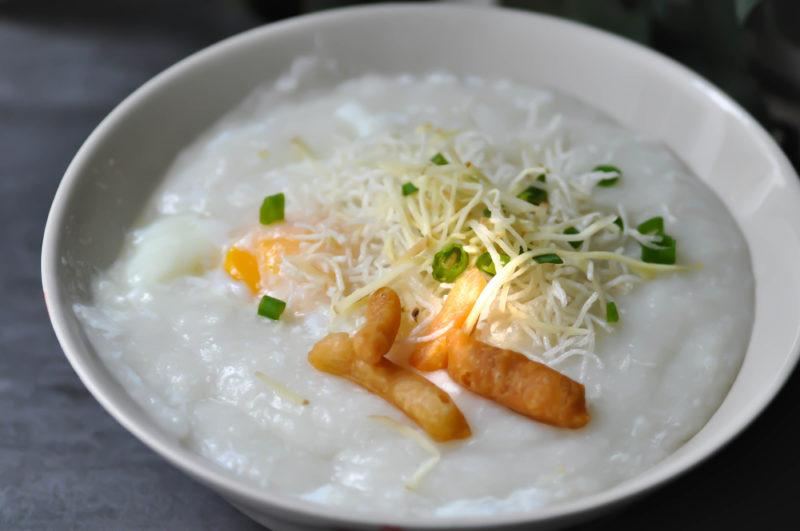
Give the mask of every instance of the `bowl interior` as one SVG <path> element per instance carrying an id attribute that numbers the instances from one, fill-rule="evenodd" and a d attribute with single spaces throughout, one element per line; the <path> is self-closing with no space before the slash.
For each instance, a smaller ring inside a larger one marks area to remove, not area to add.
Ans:
<path id="1" fill-rule="evenodd" d="M 740 226 L 750 247 L 756 284 L 756 314 L 750 345 L 739 375 L 721 407 L 701 431 L 674 454 L 645 474 L 607 491 L 530 514 L 468 520 L 385 519 L 399 525 L 444 526 L 463 524 L 479 527 L 492 523 L 543 520 L 589 510 L 633 495 L 679 473 L 710 454 L 748 424 L 774 395 L 793 367 L 797 357 L 800 300 L 785 295 L 800 292 L 800 190 L 795 172 L 766 133 L 728 97 L 684 68 L 637 45 L 579 25 L 543 16 L 503 10 L 483 10 L 445 6 L 383 6 L 338 10 L 297 19 L 251 31 L 196 54 L 155 78 L 120 105 L 86 142 L 67 171 L 49 217 L 43 249 L 43 282 L 53 323 L 66 354 L 88 388 L 125 427 L 185 471 L 249 507 L 268 508 L 287 517 L 319 522 L 321 516 L 344 522 L 377 523 L 269 493 L 257 492 L 186 450 L 160 430 L 105 370 L 72 310 L 74 303 L 88 300 L 91 276 L 114 261 L 125 234 L 138 218 L 145 203 L 178 152 L 259 85 L 273 81 L 300 55 L 315 55 L 335 60 L 339 79 L 365 73 L 422 73 L 444 69 L 456 74 L 509 79 L 532 85 L 545 85 L 577 97 L 632 128 L 660 138 L 720 196 Z"/>

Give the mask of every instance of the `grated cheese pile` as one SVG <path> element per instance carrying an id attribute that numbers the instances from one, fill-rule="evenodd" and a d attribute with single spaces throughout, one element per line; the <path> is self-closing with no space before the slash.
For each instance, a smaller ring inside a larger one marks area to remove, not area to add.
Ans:
<path id="1" fill-rule="evenodd" d="M 495 146 L 478 131 L 444 131 L 427 124 L 410 131 L 384 133 L 360 139 L 319 160 L 300 138 L 295 143 L 305 158 L 301 169 L 320 175 L 309 195 L 318 198 L 318 204 L 303 208 L 316 217 L 294 225 L 302 230 L 299 253 L 284 257 L 280 273 L 294 282 L 315 286 L 326 293 L 336 314 L 347 314 L 375 289 L 390 284 L 400 295 L 404 308 L 413 313 L 416 325 L 409 332 L 407 342 L 423 341 L 447 331 L 442 330 L 420 337 L 439 309 L 451 286 L 434 279 L 430 271 L 434 254 L 448 243 L 457 242 L 469 253 L 471 265 L 479 255 L 489 252 L 496 271 L 476 303 L 465 325 L 487 340 L 500 345 L 526 345 L 523 354 L 554 366 L 575 355 L 602 364 L 594 353 L 596 331 L 612 329 L 606 321 L 606 303 L 630 290 L 635 284 L 658 273 L 680 270 L 684 267 L 646 263 L 624 254 L 626 241 L 652 246 L 655 237 L 637 233 L 620 207 L 612 212 L 598 210 L 590 200 L 595 186 L 610 175 L 601 171 L 573 171 L 567 141 L 558 137 L 536 146 Z M 547 190 L 547 202 L 535 205 L 516 196 L 530 186 Z M 545 253 L 556 253 L 564 264 L 539 264 L 532 258 Z M 418 189 L 406 196 L 401 189 L 408 182 Z M 448 163 L 436 164 L 430 159 L 440 153 Z M 501 254 L 508 256 L 507 264 L 501 261 Z M 581 241 L 576 249 L 569 243 Z M 563 234 L 570 227 L 574 234 Z"/>

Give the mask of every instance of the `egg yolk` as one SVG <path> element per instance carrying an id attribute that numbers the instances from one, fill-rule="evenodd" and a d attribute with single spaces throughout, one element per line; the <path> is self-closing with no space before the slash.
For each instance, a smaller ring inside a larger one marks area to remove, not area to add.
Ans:
<path id="1" fill-rule="evenodd" d="M 261 277 L 257 257 L 247 251 L 232 246 L 226 255 L 224 262 L 224 269 L 231 277 L 248 285 L 252 292 L 256 294 L 259 290 L 260 278 Z"/>
<path id="2" fill-rule="evenodd" d="M 278 237 L 257 241 L 255 253 L 232 246 L 226 255 L 223 266 L 226 272 L 234 279 L 246 283 L 253 293 L 259 292 L 262 275 L 274 275 L 279 273 L 282 259 L 286 255 L 299 253 L 299 241 L 290 238 Z"/>
<path id="3" fill-rule="evenodd" d="M 269 274 L 279 274 L 280 268 L 283 256 L 295 254 L 299 253 L 299 242 L 293 239 L 281 237 L 259 240 L 257 247 L 258 260 L 261 266 L 263 271 Z"/>

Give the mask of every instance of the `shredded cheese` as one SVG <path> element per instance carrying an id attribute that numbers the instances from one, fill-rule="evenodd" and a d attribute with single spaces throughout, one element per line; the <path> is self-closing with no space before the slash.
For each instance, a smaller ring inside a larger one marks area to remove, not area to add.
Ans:
<path id="1" fill-rule="evenodd" d="M 406 342 L 411 343 L 420 343 L 429 342 L 439 338 L 445 334 L 453 327 L 453 323 L 449 322 L 448 324 L 437 330 L 429 334 L 422 336 L 413 337 L 413 336 L 406 339 Z"/>
<path id="2" fill-rule="evenodd" d="M 408 262 L 394 267 L 386 271 L 379 277 L 357 289 L 348 296 L 337 303 L 334 307 L 337 311 L 342 312 L 346 310 L 351 306 L 360 300 L 366 297 L 376 290 L 389 284 L 393 280 L 417 265 L 412 262 Z"/>
<path id="3" fill-rule="evenodd" d="M 309 404 L 309 400 L 305 399 L 297 393 L 288 388 L 279 382 L 271 378 L 262 372 L 256 370 L 255 376 L 261 381 L 269 387 L 277 394 L 283 398 L 299 406 L 305 406 Z"/>
<path id="4" fill-rule="evenodd" d="M 320 159 L 300 137 L 291 142 L 307 159 L 297 164 L 318 174 L 312 196 L 319 199 L 317 205 L 309 205 L 315 220 L 301 224 L 300 253 L 285 257 L 281 273 L 291 281 L 324 288 L 335 313 L 346 315 L 376 289 L 389 285 L 399 293 L 404 308 L 417 308 L 416 326 L 406 341 L 423 342 L 438 338 L 446 329 L 418 336 L 440 307 L 451 286 L 437 281 L 431 275 L 432 256 L 449 242 L 460 243 L 473 263 L 479 254 L 488 253 L 497 272 L 485 287 L 464 323 L 465 330 L 475 330 L 493 343 L 529 346 L 520 350 L 529 357 L 552 365 L 576 355 L 594 361 L 596 331 L 612 329 L 605 323 L 605 305 L 654 275 L 687 270 L 691 267 L 646 263 L 626 254 L 626 243 L 652 244 L 651 238 L 628 227 L 628 216 L 620 206 L 611 211 L 594 206 L 592 192 L 603 172 L 575 170 L 569 144 L 559 133 L 557 117 L 534 128 L 542 143 L 535 148 L 523 146 L 517 157 L 476 131 L 442 131 L 428 125 L 404 132 L 387 132 L 361 137 Z M 530 186 L 547 191 L 547 201 L 535 205 L 516 196 Z M 562 264 L 536 263 L 534 256 L 557 254 Z M 440 152 L 449 163 L 437 166 L 429 159 Z M 411 182 L 417 191 L 404 197 L 401 186 Z M 624 221 L 624 231 L 616 223 L 617 217 Z"/>
<path id="5" fill-rule="evenodd" d="M 438 463 L 441 458 L 441 454 L 436 446 L 420 432 L 387 416 L 379 415 L 371 415 L 370 418 L 394 430 L 400 434 L 416 442 L 422 448 L 431 454 L 431 458 L 422 463 L 418 469 L 414 472 L 408 480 L 405 485 L 408 490 L 416 490 L 423 479 Z"/>
<path id="6" fill-rule="evenodd" d="M 293 137 L 290 141 L 291 144 L 297 151 L 301 156 L 307 159 L 314 160 L 317 158 L 313 151 L 303 139 L 299 137 Z"/>

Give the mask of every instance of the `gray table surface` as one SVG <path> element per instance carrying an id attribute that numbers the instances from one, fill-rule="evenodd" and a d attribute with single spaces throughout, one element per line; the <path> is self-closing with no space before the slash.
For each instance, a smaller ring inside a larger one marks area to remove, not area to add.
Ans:
<path id="1" fill-rule="evenodd" d="M 41 296 L 39 269 L 40 243 L 48 207 L 67 163 L 94 126 L 125 96 L 157 72 L 186 55 L 228 35 L 264 22 L 240 2 L 83 2 L 92 9 L 75 10 L 39 2 L 20 8 L 20 3 L 0 1 L 0 281 L 2 285 L 0 312 L 0 529 L 254 529 L 258 527 L 209 490 L 189 480 L 121 428 L 88 394 L 66 361 L 50 327 Z M 795 509 L 796 476 L 800 469 L 800 434 L 796 426 L 800 411 L 800 383 L 795 375 L 766 413 L 736 441 L 699 468 L 626 509 L 583 527 L 590 529 L 628 529 L 785 528 Z"/>

